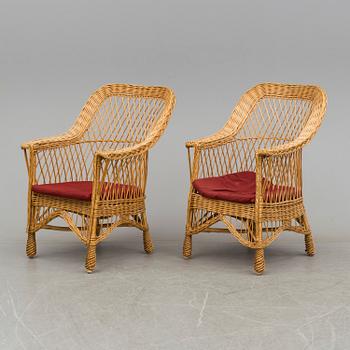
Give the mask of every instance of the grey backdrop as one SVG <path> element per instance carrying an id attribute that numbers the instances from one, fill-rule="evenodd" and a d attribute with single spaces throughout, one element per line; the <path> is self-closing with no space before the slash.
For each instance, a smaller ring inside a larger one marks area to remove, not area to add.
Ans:
<path id="1" fill-rule="evenodd" d="M 213 133 L 223 125 L 241 94 L 254 84 L 265 81 L 318 84 L 327 90 L 329 104 L 324 124 L 312 144 L 307 147 L 304 154 L 304 184 L 306 202 L 316 239 L 338 239 L 348 237 L 349 192 L 349 111 L 350 35 L 349 6 L 347 1 L 183 1 L 1 1 L 0 16 L 0 87 L 1 149 L 1 216 L 2 238 L 24 240 L 27 180 L 20 143 L 35 138 L 54 135 L 67 129 L 74 120 L 89 94 L 102 84 L 113 82 L 171 86 L 177 95 L 177 105 L 168 129 L 151 153 L 148 189 L 148 210 L 151 228 L 155 239 L 183 239 L 188 183 L 188 171 L 184 141 Z"/>

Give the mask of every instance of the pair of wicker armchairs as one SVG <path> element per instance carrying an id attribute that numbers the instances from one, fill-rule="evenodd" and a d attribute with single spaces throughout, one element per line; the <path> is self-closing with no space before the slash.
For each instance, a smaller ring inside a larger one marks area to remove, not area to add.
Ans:
<path id="1" fill-rule="evenodd" d="M 226 232 L 232 234 L 242 244 L 255 250 L 254 270 L 259 274 L 264 271 L 264 249 L 286 230 L 304 234 L 307 255 L 313 256 L 314 245 L 303 202 L 302 187 L 302 147 L 311 140 L 320 125 L 326 109 L 326 94 L 318 86 L 265 83 L 253 87 L 242 96 L 224 127 L 214 135 L 187 143 L 191 179 L 189 192 L 186 229 L 183 252 L 184 257 L 190 257 L 192 252 L 192 236 L 201 232 Z M 67 132 L 55 137 L 37 140 L 22 144 L 29 176 L 27 239 L 26 252 L 29 257 L 36 256 L 36 232 L 40 229 L 73 231 L 87 247 L 86 272 L 93 272 L 96 264 L 96 246 L 118 227 L 136 227 L 143 232 L 144 249 L 148 254 L 154 250 L 147 221 L 145 205 L 145 194 L 147 175 L 148 151 L 157 141 L 166 128 L 175 104 L 175 94 L 168 88 L 114 84 L 103 86 L 91 95 L 74 124 Z M 68 226 L 60 226 L 49 223 L 57 217 L 62 218 Z M 224 228 L 215 226 L 219 222 L 224 223 Z"/>

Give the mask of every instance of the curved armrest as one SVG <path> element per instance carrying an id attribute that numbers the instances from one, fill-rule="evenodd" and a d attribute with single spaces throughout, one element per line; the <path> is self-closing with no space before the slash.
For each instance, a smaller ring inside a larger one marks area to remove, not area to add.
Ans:
<path id="1" fill-rule="evenodd" d="M 260 157 L 265 157 L 282 155 L 286 154 L 291 153 L 300 149 L 305 145 L 310 142 L 310 139 L 302 136 L 300 136 L 294 140 L 278 146 L 270 148 L 271 149 L 259 149 L 256 151 L 256 155 Z"/>
<path id="2" fill-rule="evenodd" d="M 41 150 L 50 148 L 54 148 L 69 145 L 79 140 L 80 136 L 80 134 L 79 134 L 72 129 L 70 129 L 70 130 L 66 132 L 56 136 L 45 138 L 35 140 L 24 143 L 21 146 L 22 149 L 27 150 L 25 149 Z"/>
<path id="3" fill-rule="evenodd" d="M 195 147 L 198 148 L 204 148 L 213 147 L 224 144 L 230 141 L 235 136 L 236 132 L 232 132 L 224 128 L 209 136 L 202 138 L 186 142 L 186 147 L 189 148 Z"/>
<path id="4" fill-rule="evenodd" d="M 153 144 L 151 139 L 148 139 L 134 146 L 128 147 L 122 149 L 114 150 L 110 150 L 96 151 L 94 155 L 98 158 L 113 160 L 117 160 L 131 157 L 140 155 L 145 152 L 146 152 L 151 148 Z"/>
<path id="5" fill-rule="evenodd" d="M 63 146 L 67 146 L 79 140 L 79 135 L 70 134 L 69 132 L 63 134 L 46 138 L 44 138 L 27 142 L 23 143 L 22 142 L 21 148 L 23 149 L 27 149 L 31 148 L 35 150 L 40 150 L 50 148 L 54 148 Z"/>

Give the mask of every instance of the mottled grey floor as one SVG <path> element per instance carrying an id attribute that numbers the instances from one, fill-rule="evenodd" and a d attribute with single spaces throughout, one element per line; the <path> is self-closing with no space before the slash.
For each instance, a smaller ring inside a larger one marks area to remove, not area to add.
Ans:
<path id="1" fill-rule="evenodd" d="M 149 257 L 143 253 L 141 237 L 134 232 L 128 231 L 113 235 L 99 246 L 97 271 L 90 276 L 83 271 L 84 247 L 72 236 L 66 233 L 43 232 L 38 239 L 38 257 L 30 260 L 25 257 L 23 240 L 20 235 L 8 236 L 0 242 L 0 348 L 8 350 L 17 349 L 144 349 L 284 349 L 350 349 L 350 241 L 339 243 L 335 240 L 318 239 L 318 253 L 313 259 L 304 255 L 303 239 L 300 235 L 286 234 L 266 251 L 267 267 L 265 275 L 257 276 L 252 273 L 252 252 L 238 244 L 233 238 L 223 235 L 203 235 L 194 238 L 194 255 L 190 261 L 181 258 L 181 242 L 177 240 L 157 240 L 155 253 Z"/>

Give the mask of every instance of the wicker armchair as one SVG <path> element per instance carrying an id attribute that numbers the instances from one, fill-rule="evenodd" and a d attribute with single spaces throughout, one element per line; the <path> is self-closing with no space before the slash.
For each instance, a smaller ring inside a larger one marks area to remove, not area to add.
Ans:
<path id="1" fill-rule="evenodd" d="M 323 90 L 316 86 L 309 86 L 266 83 L 257 85 L 244 94 L 233 111 L 231 117 L 222 129 L 211 136 L 187 143 L 191 177 L 191 184 L 189 192 L 186 231 L 183 253 L 185 257 L 190 257 L 192 252 L 192 235 L 202 232 L 226 232 L 232 234 L 242 244 L 255 250 L 254 270 L 260 274 L 265 270 L 264 249 L 274 241 L 285 230 L 298 232 L 304 235 L 307 255 L 314 256 L 314 247 L 312 235 L 305 211 L 302 192 L 302 147 L 312 139 L 320 125 L 326 109 L 326 96 Z M 223 223 L 225 227 L 212 227 L 219 222 Z"/>
<path id="2" fill-rule="evenodd" d="M 163 87 L 150 87 L 113 84 L 103 86 L 91 95 L 73 126 L 65 133 L 55 137 L 28 142 L 22 145 L 29 175 L 28 200 L 28 220 L 27 227 L 28 237 L 26 251 L 29 257 L 36 256 L 36 231 L 42 228 L 74 232 L 87 247 L 86 266 L 87 272 L 93 272 L 96 262 L 96 245 L 107 237 L 116 227 L 133 226 L 143 231 L 144 250 L 151 254 L 153 247 L 145 210 L 145 191 L 147 175 L 148 151 L 157 141 L 166 128 L 175 103 L 175 97 L 170 89 Z M 58 217 L 62 218 L 68 226 L 49 225 L 49 222 Z"/>

